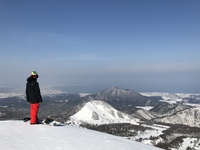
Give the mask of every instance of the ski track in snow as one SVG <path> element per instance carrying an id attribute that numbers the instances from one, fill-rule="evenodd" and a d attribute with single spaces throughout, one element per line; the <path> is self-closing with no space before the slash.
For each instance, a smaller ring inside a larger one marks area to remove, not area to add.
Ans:
<path id="1" fill-rule="evenodd" d="M 124 138 L 111 135 L 87 129 L 70 126 L 59 126 L 37 125 L 31 125 L 22 121 L 0 121 L 0 148 L 8 150 L 148 150 L 160 150 L 158 148 L 129 140 Z"/>

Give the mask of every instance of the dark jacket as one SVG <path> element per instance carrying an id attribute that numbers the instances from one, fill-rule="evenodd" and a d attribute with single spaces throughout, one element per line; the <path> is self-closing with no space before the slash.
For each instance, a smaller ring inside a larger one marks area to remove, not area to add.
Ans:
<path id="1" fill-rule="evenodd" d="M 42 102 L 42 97 L 40 92 L 39 83 L 38 83 L 36 78 L 33 78 L 31 75 L 28 79 L 27 77 L 26 92 L 26 97 L 28 102 L 33 103 L 37 103 Z"/>

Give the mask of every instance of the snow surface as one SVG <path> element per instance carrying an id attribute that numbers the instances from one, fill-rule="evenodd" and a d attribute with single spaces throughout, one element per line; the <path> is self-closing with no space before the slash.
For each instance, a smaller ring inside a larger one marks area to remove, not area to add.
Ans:
<path id="1" fill-rule="evenodd" d="M 162 134 L 164 133 L 162 132 L 166 130 L 170 127 L 168 126 L 161 125 L 155 124 L 151 125 L 152 126 L 148 125 L 143 125 L 141 126 L 148 127 L 152 128 L 152 130 L 146 130 L 143 132 L 140 131 L 137 136 L 130 138 L 134 140 L 142 138 L 142 143 L 149 144 L 147 145 L 152 145 L 156 143 L 152 143 L 152 140 L 149 139 L 152 137 L 157 137 L 161 135 Z M 162 141 L 163 140 L 157 139 L 158 140 L 153 142 L 155 142 L 158 143 Z"/>
<path id="2" fill-rule="evenodd" d="M 153 108 L 155 107 L 149 106 L 144 106 L 146 107 L 140 106 L 135 106 L 136 108 L 140 108 L 145 110 L 149 110 Z"/>
<path id="3" fill-rule="evenodd" d="M 79 93 L 80 97 L 85 97 L 91 94 L 92 93 Z"/>
<path id="4" fill-rule="evenodd" d="M 189 146 L 191 148 L 200 149 L 200 139 L 194 138 L 185 138 L 184 137 L 183 142 L 181 146 L 178 150 L 186 150 Z"/>
<path id="5" fill-rule="evenodd" d="M 80 128 L 72 126 L 59 126 L 37 125 L 31 125 L 22 121 L 0 121 L 0 148 L 8 150 L 43 150 L 159 150 L 159 148 L 147 145 L 137 142 L 129 140 L 124 138 L 111 135 L 83 128 Z"/>
<path id="6" fill-rule="evenodd" d="M 185 105 L 199 107 L 199 104 L 194 104 L 183 102 L 184 99 L 194 98 L 194 96 L 196 100 L 200 100 L 200 94 L 196 94 L 182 93 L 170 93 L 154 92 L 148 92 L 144 93 L 139 93 L 142 94 L 144 96 L 149 96 L 147 97 L 154 96 L 158 96 L 162 97 L 163 100 L 160 100 L 160 101 L 169 103 L 170 104 L 184 103 Z"/>
<path id="7" fill-rule="evenodd" d="M 174 124 L 180 124 L 187 125 L 193 127 L 200 127 L 200 108 L 196 108 L 198 107 L 194 108 L 186 109 L 185 110 L 175 113 L 177 114 L 167 116 L 160 118 L 156 118 L 155 121 L 160 122 L 162 122 Z"/>

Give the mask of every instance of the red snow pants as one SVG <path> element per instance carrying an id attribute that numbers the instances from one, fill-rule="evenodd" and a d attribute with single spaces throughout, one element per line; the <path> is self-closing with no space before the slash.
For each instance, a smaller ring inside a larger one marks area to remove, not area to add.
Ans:
<path id="1" fill-rule="evenodd" d="M 37 115 L 39 108 L 39 103 L 33 103 L 35 104 L 30 104 L 30 115 L 31 121 L 30 119 L 30 124 L 36 124 L 37 123 L 37 119 L 38 119 Z"/>

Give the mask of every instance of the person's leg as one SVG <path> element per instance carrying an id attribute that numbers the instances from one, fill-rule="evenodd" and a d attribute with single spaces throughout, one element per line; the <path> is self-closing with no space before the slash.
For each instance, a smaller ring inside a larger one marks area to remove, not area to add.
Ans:
<path id="1" fill-rule="evenodd" d="M 30 104 L 30 113 L 31 117 L 30 124 L 36 124 L 38 120 L 37 115 L 39 108 L 39 103 L 34 103 L 36 104 Z"/>

